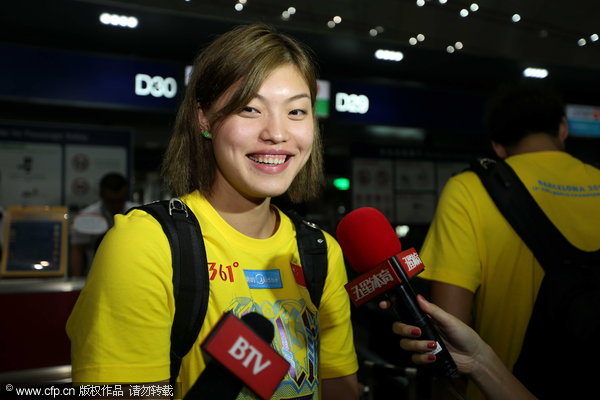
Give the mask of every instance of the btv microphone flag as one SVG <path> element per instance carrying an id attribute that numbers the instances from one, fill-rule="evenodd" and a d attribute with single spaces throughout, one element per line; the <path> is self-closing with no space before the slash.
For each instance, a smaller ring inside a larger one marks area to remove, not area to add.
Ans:
<path id="1" fill-rule="evenodd" d="M 357 306 L 382 295 L 386 296 L 395 311 L 401 319 L 408 318 L 404 322 L 418 326 L 422 332 L 421 338 L 435 341 L 438 347 L 431 352 L 439 359 L 437 365 L 446 377 L 454 377 L 457 373 L 456 365 L 443 343 L 438 333 L 429 321 L 429 317 L 418 306 L 415 293 L 409 280 L 423 270 L 424 266 L 416 251 L 412 248 L 402 252 L 400 242 L 390 223 L 383 214 L 374 208 L 364 207 L 349 212 L 339 223 L 336 232 L 336 236 L 344 254 L 353 269 L 362 275 L 345 285 L 353 304 Z"/>
<path id="2" fill-rule="evenodd" d="M 241 320 L 231 313 L 226 312 L 210 334 L 202 344 L 202 349 L 227 370 L 235 376 L 262 399 L 269 399 L 289 369 L 289 363 L 271 347 L 270 343 L 273 339 L 273 324 L 267 319 L 258 313 L 250 313 L 243 316 Z M 263 333 L 267 330 L 267 335 Z"/>

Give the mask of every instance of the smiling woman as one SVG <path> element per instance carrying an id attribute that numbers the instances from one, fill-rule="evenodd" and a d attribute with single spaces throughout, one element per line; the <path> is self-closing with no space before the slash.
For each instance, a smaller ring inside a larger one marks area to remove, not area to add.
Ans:
<path id="1" fill-rule="evenodd" d="M 207 314 L 195 344 L 182 361 L 179 377 L 184 395 L 204 371 L 206 364 L 200 346 L 224 313 L 230 311 L 239 318 L 253 311 L 265 315 L 277 328 L 271 345 L 291 366 L 271 398 L 305 398 L 358 399 L 357 362 L 354 350 L 348 296 L 343 286 L 347 281 L 343 258 L 339 245 L 329 234 L 324 233 L 327 246 L 327 276 L 320 304 L 313 303 L 306 287 L 294 223 L 270 201 L 272 197 L 286 194 L 293 203 L 316 198 L 322 182 L 322 149 L 314 111 L 317 87 L 315 70 L 309 52 L 295 40 L 262 25 L 240 26 L 219 37 L 197 57 L 163 163 L 163 174 L 173 190 L 201 225 L 211 279 Z M 170 332 L 174 313 L 171 256 L 169 245 L 159 223 L 143 210 L 136 210 L 118 218 L 100 246 L 86 285 L 70 318 L 67 329 L 72 342 L 73 382 L 156 382 L 170 378 Z M 244 389 L 238 398 L 256 398 L 250 390 Z"/>

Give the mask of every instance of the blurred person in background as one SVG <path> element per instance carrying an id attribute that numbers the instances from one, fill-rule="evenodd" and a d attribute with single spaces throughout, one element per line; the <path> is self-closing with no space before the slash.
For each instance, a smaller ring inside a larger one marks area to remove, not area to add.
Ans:
<path id="1" fill-rule="evenodd" d="M 86 276 L 92 263 L 96 250 L 104 235 L 114 224 L 114 215 L 123 214 L 133 207 L 138 205 L 128 200 L 129 194 L 129 187 L 126 178 L 118 173 L 108 173 L 101 178 L 99 185 L 99 194 L 100 200 L 82 209 L 75 217 L 70 232 L 69 272 L 71 276 Z"/>

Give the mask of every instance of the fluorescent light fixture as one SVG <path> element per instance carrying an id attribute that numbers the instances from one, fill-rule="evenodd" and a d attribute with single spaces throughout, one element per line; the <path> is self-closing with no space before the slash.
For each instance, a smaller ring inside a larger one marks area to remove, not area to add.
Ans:
<path id="1" fill-rule="evenodd" d="M 543 68 L 539 68 L 527 67 L 523 72 L 523 77 L 542 79 L 547 77 L 548 75 L 548 70 Z"/>
<path id="2" fill-rule="evenodd" d="M 397 62 L 402 60 L 404 56 L 402 52 L 398 51 L 386 50 L 382 49 L 378 49 L 374 54 L 375 58 L 382 60 L 391 61 L 395 61 Z"/>
<path id="3" fill-rule="evenodd" d="M 390 126 L 380 125 L 371 125 L 367 128 L 369 133 L 370 134 L 379 137 L 384 138 L 388 138 L 401 139 L 415 141 L 421 141 L 425 139 L 425 131 L 419 128 L 403 127 Z"/>
<path id="4" fill-rule="evenodd" d="M 118 27 L 135 28 L 138 26 L 139 22 L 137 18 L 132 16 L 128 16 L 106 13 L 102 13 L 99 17 L 100 22 L 105 25 L 118 26 Z"/>

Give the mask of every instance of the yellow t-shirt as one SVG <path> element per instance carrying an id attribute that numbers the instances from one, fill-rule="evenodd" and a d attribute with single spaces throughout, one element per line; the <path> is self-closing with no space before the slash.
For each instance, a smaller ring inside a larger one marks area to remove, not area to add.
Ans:
<path id="1" fill-rule="evenodd" d="M 475 173 L 465 172 L 450 179 L 443 192 L 437 207 L 436 213 L 420 254 L 426 268 L 420 276 L 424 278 L 456 285 L 474 292 L 474 327 L 481 336 L 496 352 L 508 367 L 512 368 L 517 359 L 543 274 L 543 270 L 530 251 L 499 212 Z M 564 152 L 551 151 L 522 154 L 510 157 L 505 161 L 512 167 L 549 218 L 573 245 L 585 251 L 597 250 L 600 246 L 600 170 L 578 160 Z M 469 400 L 479 398 L 472 392 L 467 392 Z"/>
<path id="2" fill-rule="evenodd" d="M 330 235 L 325 234 L 328 247 L 328 272 L 320 307 L 317 312 L 306 289 L 295 281 L 291 265 L 300 266 L 293 222 L 279 211 L 281 223 L 276 233 L 268 239 L 256 239 L 245 236 L 227 224 L 205 198 L 196 191 L 181 198 L 196 215 L 201 225 L 206 248 L 210 282 L 210 290 L 208 310 L 197 341 L 182 362 L 180 377 L 183 393 L 187 392 L 205 367 L 200 345 L 224 312 L 230 310 L 239 317 L 247 312 L 256 311 L 269 319 L 274 324 L 275 334 L 272 346 L 292 365 L 272 398 L 297 398 L 313 394 L 318 399 L 319 379 L 340 377 L 355 373 L 357 369 L 350 318 L 349 300 L 343 286 L 347 280 L 342 254 L 339 245 Z M 124 216 L 116 216 L 114 228 L 109 231 L 99 249 L 86 284 L 67 324 L 67 331 L 72 343 L 73 382 L 153 382 L 169 379 L 170 333 L 174 312 L 170 247 L 159 223 L 143 211 L 136 210 Z M 253 398 L 248 392 L 243 391 L 239 399 Z"/>

